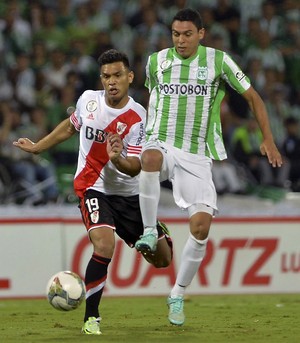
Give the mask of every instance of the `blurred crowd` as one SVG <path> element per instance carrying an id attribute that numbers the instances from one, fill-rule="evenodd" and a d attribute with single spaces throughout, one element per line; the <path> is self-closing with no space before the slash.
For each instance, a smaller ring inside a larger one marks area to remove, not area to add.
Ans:
<path id="1" fill-rule="evenodd" d="M 129 57 L 135 76 L 130 95 L 146 107 L 148 99 L 148 91 L 144 86 L 146 61 L 150 53 L 172 45 L 170 27 L 173 16 L 180 8 L 191 7 L 200 11 L 206 31 L 205 38 L 202 44 L 226 51 L 233 57 L 251 79 L 253 85 L 265 101 L 275 139 L 284 157 L 284 167 L 274 171 L 259 151 L 261 136 L 256 123 L 251 117 L 247 104 L 229 88 L 222 105 L 222 119 L 225 142 L 228 150 L 229 160 L 214 163 L 213 172 L 218 193 L 246 193 L 249 184 L 277 187 L 296 192 L 300 190 L 300 11 L 300 0 L 130 0 L 28 0 L 4 0 L 0 5 L 0 203 L 10 202 L 34 204 L 56 202 L 69 185 L 65 181 L 64 176 L 74 173 L 77 159 L 78 143 L 77 136 L 40 156 L 31 156 L 12 146 L 12 141 L 19 137 L 28 137 L 35 141 L 49 132 L 63 119 L 69 115 L 68 107 L 74 107 L 79 96 L 86 89 L 101 89 L 97 59 L 102 52 L 110 48 L 115 48 L 125 52 Z"/>

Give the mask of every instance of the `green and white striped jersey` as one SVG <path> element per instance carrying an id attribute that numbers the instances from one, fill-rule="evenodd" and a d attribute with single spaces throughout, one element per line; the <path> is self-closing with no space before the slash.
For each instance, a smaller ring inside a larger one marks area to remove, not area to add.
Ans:
<path id="1" fill-rule="evenodd" d="M 197 54 L 187 59 L 182 58 L 176 51 L 174 47 L 162 50 L 151 55 L 148 60 L 146 68 L 146 85 L 150 92 L 150 97 L 146 130 L 147 140 L 158 139 L 187 152 L 208 156 L 217 160 L 221 160 L 227 157 L 223 141 L 220 117 L 220 110 L 221 102 L 225 94 L 225 81 L 239 93 L 245 92 L 250 86 L 250 81 L 228 54 L 222 51 L 199 45 Z"/>

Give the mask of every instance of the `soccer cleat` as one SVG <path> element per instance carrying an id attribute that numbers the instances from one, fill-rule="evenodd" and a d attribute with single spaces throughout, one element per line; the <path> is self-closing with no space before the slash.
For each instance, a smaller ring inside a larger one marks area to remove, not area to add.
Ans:
<path id="1" fill-rule="evenodd" d="M 157 226 L 159 226 L 164 234 L 168 237 L 170 237 L 170 233 L 168 228 L 167 227 L 165 223 L 158 221 L 157 222 Z"/>
<path id="2" fill-rule="evenodd" d="M 101 334 L 100 327 L 100 322 L 101 318 L 91 317 L 89 317 L 87 321 L 84 324 L 82 328 L 82 333 L 90 335 L 99 335 Z"/>
<path id="3" fill-rule="evenodd" d="M 139 237 L 141 238 L 135 243 L 135 247 L 137 251 L 141 252 L 142 254 L 151 253 L 155 252 L 157 244 L 157 238 L 154 234 L 150 233 Z"/>
<path id="4" fill-rule="evenodd" d="M 184 304 L 184 300 L 183 296 L 172 297 L 168 296 L 167 302 L 169 309 L 169 313 L 168 318 L 171 324 L 176 325 L 183 325 L 183 324 L 185 320 L 185 316 L 183 310 Z"/>

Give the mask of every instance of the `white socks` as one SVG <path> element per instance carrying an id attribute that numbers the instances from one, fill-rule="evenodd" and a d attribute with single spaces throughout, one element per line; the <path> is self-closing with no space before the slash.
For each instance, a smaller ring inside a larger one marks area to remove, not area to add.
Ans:
<path id="1" fill-rule="evenodd" d="M 157 215 L 158 205 L 160 197 L 160 182 L 159 178 L 160 172 L 149 172 L 141 171 L 139 178 L 139 192 L 140 206 L 143 222 L 145 227 L 144 234 L 151 233 L 157 234 L 156 226 L 157 224 Z"/>
<path id="2" fill-rule="evenodd" d="M 191 283 L 205 255 L 208 238 L 204 240 L 197 240 L 190 234 L 188 239 L 182 252 L 180 265 L 175 284 L 171 291 L 170 296 L 175 297 L 180 295 L 183 296 L 185 292 L 186 287 Z"/>

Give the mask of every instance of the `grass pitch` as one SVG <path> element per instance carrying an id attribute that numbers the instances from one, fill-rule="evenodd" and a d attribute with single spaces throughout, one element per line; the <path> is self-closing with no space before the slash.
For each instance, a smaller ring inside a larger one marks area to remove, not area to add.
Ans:
<path id="1" fill-rule="evenodd" d="M 84 309 L 84 305 L 72 312 L 61 312 L 54 309 L 49 305 L 46 299 L 34 300 L 0 300 L 0 343 L 35 342 L 41 343 L 48 342 L 63 343 L 73 342 L 130 343 L 177 343 L 181 342 L 188 343 L 205 342 L 214 343 L 223 342 L 288 343 L 300 343 L 300 294 L 294 295 L 229 295 L 191 296 L 185 304 L 186 323 L 181 327 L 172 326 L 168 323 L 166 297 L 125 297 L 119 298 L 107 297 L 102 299 L 101 314 L 103 318 L 101 322 L 102 336 L 87 336 L 80 333 Z"/>

